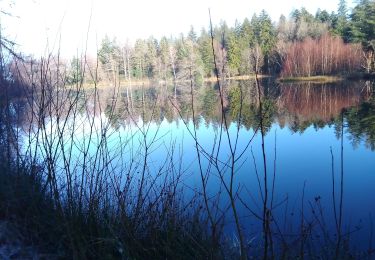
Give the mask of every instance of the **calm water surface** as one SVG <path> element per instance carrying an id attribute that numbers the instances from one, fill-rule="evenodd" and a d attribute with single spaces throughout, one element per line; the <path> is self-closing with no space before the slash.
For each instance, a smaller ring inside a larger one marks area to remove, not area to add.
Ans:
<path id="1" fill-rule="evenodd" d="M 313 221 L 321 212 L 324 217 L 326 227 L 335 234 L 334 207 L 338 213 L 342 194 L 343 231 L 352 232 L 351 239 L 355 245 L 367 247 L 370 241 L 371 229 L 369 224 L 375 220 L 375 111 L 374 83 L 369 82 L 342 82 L 334 84 L 280 84 L 266 80 L 262 84 L 263 121 L 265 129 L 265 149 L 269 203 L 272 195 L 275 221 L 284 234 L 298 229 L 302 221 L 311 222 L 318 227 L 318 221 Z M 99 100 L 102 110 L 91 109 L 76 118 L 80 118 L 74 136 L 76 143 L 83 142 L 89 135 L 89 118 L 93 118 L 97 126 L 107 124 L 106 137 L 107 148 L 118 163 L 128 160 L 142 145 L 144 134 L 151 146 L 148 164 L 150 172 L 157 172 L 171 155 L 172 147 L 174 152 L 172 156 L 176 162 L 176 169 L 183 173 L 180 180 L 187 198 L 202 187 L 194 137 L 194 128 L 198 139 L 203 173 L 210 172 L 207 183 L 208 194 L 213 197 L 220 193 L 225 194 L 222 182 L 230 183 L 230 169 L 225 167 L 231 155 L 228 139 L 236 150 L 236 158 L 241 155 L 236 162 L 233 181 L 237 197 L 239 214 L 248 239 L 260 237 L 261 223 L 254 215 L 262 213 L 262 197 L 265 191 L 261 133 L 259 127 L 260 119 L 257 89 L 251 80 L 227 84 L 223 99 L 225 116 L 227 120 L 228 132 L 221 127 L 222 116 L 217 86 L 209 85 L 194 89 L 194 110 L 195 122 L 193 122 L 192 101 L 189 86 L 178 86 L 178 95 L 174 96 L 173 89 L 165 86 L 145 88 L 137 87 L 127 91 L 121 89 L 115 102 L 111 91 L 100 91 Z M 234 223 L 228 205 L 229 201 L 227 195 L 221 195 L 218 200 L 222 211 L 227 211 L 225 231 L 232 237 Z M 220 172 L 209 163 L 208 155 L 215 155 L 220 162 L 223 181 L 219 178 Z M 122 149 L 127 151 L 125 157 L 117 158 L 120 150 L 119 145 L 124 140 L 133 140 L 123 143 Z M 50 122 L 51 134 L 56 130 L 56 122 L 53 117 Z M 80 159 L 78 147 L 74 152 L 76 160 Z M 101 138 L 98 134 L 94 139 L 99 143 Z"/>

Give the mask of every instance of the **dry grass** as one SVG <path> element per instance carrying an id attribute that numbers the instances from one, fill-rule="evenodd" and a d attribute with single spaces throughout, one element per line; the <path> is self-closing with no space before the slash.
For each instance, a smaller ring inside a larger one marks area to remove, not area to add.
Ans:
<path id="1" fill-rule="evenodd" d="M 291 77 L 279 78 L 278 81 L 281 82 L 285 83 L 294 82 L 302 82 L 321 83 L 329 83 L 341 81 L 345 79 L 344 77 L 336 76 L 312 76 L 308 77 Z"/>

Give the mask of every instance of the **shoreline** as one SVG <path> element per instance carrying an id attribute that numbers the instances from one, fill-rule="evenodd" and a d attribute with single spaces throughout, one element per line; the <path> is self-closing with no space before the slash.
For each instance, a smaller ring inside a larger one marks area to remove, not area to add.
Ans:
<path id="1" fill-rule="evenodd" d="M 375 79 L 375 73 L 354 73 L 347 75 L 333 75 L 329 76 L 325 75 L 308 76 L 294 77 L 276 77 L 273 75 L 262 74 L 258 75 L 258 78 L 275 78 L 276 82 L 283 83 L 297 83 L 306 82 L 319 84 L 320 83 L 333 83 L 342 81 L 347 80 L 371 80 Z M 115 86 L 117 87 L 122 88 L 129 86 L 130 87 L 148 87 L 152 85 L 173 85 L 173 80 L 157 80 L 145 79 L 143 80 L 134 80 L 130 81 L 126 80 L 120 80 L 119 85 Z M 72 85 L 67 85 L 66 88 L 78 88 L 91 89 L 95 88 L 101 89 L 109 87 L 113 88 L 114 87 L 113 83 L 101 81 L 96 84 L 91 82 L 90 83 L 84 82 L 82 84 Z M 227 80 L 237 80 L 239 81 L 244 80 L 255 79 L 255 74 L 245 75 L 233 76 L 225 78 Z M 202 82 L 207 83 L 212 83 L 217 81 L 216 77 L 203 78 Z M 175 83 L 189 83 L 189 80 L 179 80 Z"/>
<path id="2" fill-rule="evenodd" d="M 332 83 L 347 80 L 374 80 L 375 78 L 375 73 L 367 73 L 360 72 L 356 73 L 353 73 L 345 75 L 320 75 L 312 76 L 290 77 L 281 77 L 277 78 L 277 81 L 283 83 L 303 82 L 320 83 Z"/>
<path id="3" fill-rule="evenodd" d="M 173 80 L 155 80 L 145 79 L 143 80 L 130 80 L 132 81 L 124 80 L 120 80 L 119 85 L 115 86 L 121 88 L 129 86 L 130 87 L 140 87 L 145 86 L 147 87 L 155 84 L 160 85 L 169 85 L 173 86 Z M 85 82 L 72 85 L 66 85 L 67 88 L 79 88 L 81 87 L 85 89 L 91 89 L 95 88 L 101 89 L 109 87 L 116 87 L 110 82 L 99 81 L 97 84 L 90 82 L 91 83 Z M 224 79 L 228 80 L 244 80 L 255 79 L 255 74 L 251 74 L 249 75 L 231 76 Z M 216 82 L 216 77 L 207 77 L 209 78 L 204 78 L 202 82 L 209 83 Z M 272 75 L 260 74 L 257 78 L 268 78 L 273 77 Z M 191 80 L 177 80 L 176 83 L 189 83 Z M 219 81 L 221 80 L 219 77 Z"/>

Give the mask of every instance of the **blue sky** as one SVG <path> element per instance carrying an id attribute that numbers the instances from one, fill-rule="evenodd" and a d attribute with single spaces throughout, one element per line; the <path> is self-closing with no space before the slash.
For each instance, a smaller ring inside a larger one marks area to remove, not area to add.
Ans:
<path id="1" fill-rule="evenodd" d="M 338 0 L 230 0 L 186 0 L 182 1 L 172 0 L 161 0 L 157 1 L 147 0 L 51 0 L 25 0 L 14 2 L 10 8 L 8 0 L 2 0 L 0 3 L 2 10 L 11 12 L 17 17 L 9 17 L 2 15 L 1 24 L 7 35 L 20 44 L 19 49 L 27 53 L 33 53 L 38 56 L 48 51 L 56 50 L 59 42 L 63 56 L 71 56 L 82 51 L 86 45 L 86 38 L 89 53 L 95 53 L 98 44 L 104 35 L 116 36 L 118 42 L 123 43 L 128 40 L 132 42 L 137 38 L 145 38 L 152 35 L 158 38 L 164 36 L 177 35 L 182 32 L 186 33 L 192 24 L 198 32 L 202 27 L 208 27 L 208 8 L 211 9 L 213 21 L 216 25 L 222 20 L 226 20 L 229 25 L 233 25 L 237 18 L 240 22 L 246 17 L 251 17 L 254 12 L 259 13 L 263 8 L 269 13 L 273 20 L 277 21 L 281 14 L 289 15 L 292 10 L 303 7 L 314 14 L 318 8 L 336 12 L 338 5 Z M 348 6 L 353 7 L 352 1 L 348 0 Z"/>

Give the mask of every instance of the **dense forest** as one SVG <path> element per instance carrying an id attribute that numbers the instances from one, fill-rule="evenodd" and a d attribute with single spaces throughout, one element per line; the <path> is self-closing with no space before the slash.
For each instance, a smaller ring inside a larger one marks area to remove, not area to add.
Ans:
<path id="1" fill-rule="evenodd" d="M 294 10 L 288 18 L 282 15 L 277 23 L 273 22 L 266 11 L 253 15 L 250 19 L 246 18 L 242 21 L 236 21 L 234 26 L 230 27 L 224 20 L 218 25 L 208 29 L 202 28 L 199 33 L 192 27 L 187 35 L 182 34 L 174 38 L 163 37 L 159 40 L 152 37 L 135 41 L 134 45 L 118 43 L 115 38 L 105 37 L 102 41 L 98 52 L 100 80 L 114 80 L 117 74 L 127 79 L 178 80 L 187 79 L 190 72 L 198 83 L 205 78 L 213 76 L 214 72 L 212 45 L 213 45 L 220 73 L 226 77 L 246 75 L 256 72 L 264 74 L 280 75 L 286 77 L 346 74 L 356 72 L 373 72 L 375 68 L 374 56 L 375 40 L 375 2 L 371 0 L 360 0 L 352 10 L 347 9 L 346 0 L 340 0 L 337 12 L 328 13 L 324 10 L 318 10 L 315 15 L 308 12 L 305 8 Z M 71 62 L 69 79 L 72 83 L 82 80 L 79 76 L 84 62 L 82 57 L 76 57 Z M 214 38 L 213 44 L 210 37 Z"/>
<path id="2" fill-rule="evenodd" d="M 241 21 L 236 21 L 234 26 L 229 26 L 224 20 L 218 25 L 201 29 L 199 33 L 192 26 L 187 35 L 181 34 L 176 37 L 164 37 L 157 39 L 151 36 L 147 39 L 138 39 L 133 43 L 119 43 L 116 39 L 105 36 L 98 48 L 97 57 L 89 57 L 84 53 L 64 62 L 61 58 L 52 57 L 48 62 L 49 66 L 56 65 L 60 71 L 65 71 L 65 81 L 69 84 L 84 82 L 88 84 L 92 81 L 116 84 L 121 81 L 126 80 L 131 83 L 147 80 L 158 82 L 174 82 L 188 80 L 191 75 L 199 86 L 205 79 L 214 76 L 215 68 L 213 61 L 214 52 L 220 76 L 228 78 L 256 73 L 278 76 L 286 78 L 295 77 L 309 77 L 319 75 L 358 75 L 358 73 L 370 74 L 375 71 L 375 2 L 371 0 L 360 0 L 354 8 L 349 10 L 345 0 L 340 0 L 337 12 L 328 13 L 324 10 L 318 10 L 314 16 L 304 8 L 294 10 L 287 18 L 283 14 L 277 22 L 273 22 L 265 10 Z M 32 65 L 43 62 L 28 58 L 22 58 L 22 66 L 17 65 L 17 74 L 29 74 Z"/>

